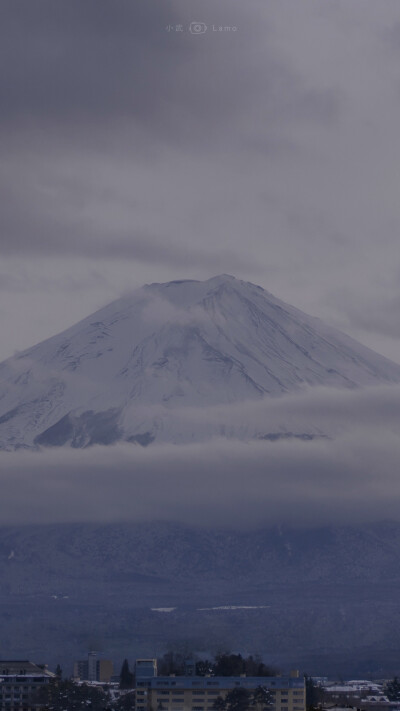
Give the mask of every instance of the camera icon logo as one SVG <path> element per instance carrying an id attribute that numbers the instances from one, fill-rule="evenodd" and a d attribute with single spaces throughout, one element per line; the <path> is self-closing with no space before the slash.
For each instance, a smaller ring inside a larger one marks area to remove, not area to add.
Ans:
<path id="1" fill-rule="evenodd" d="M 191 22 L 189 27 L 189 31 L 193 34 L 202 34 L 206 32 L 207 30 L 207 26 L 205 23 L 201 22 Z"/>

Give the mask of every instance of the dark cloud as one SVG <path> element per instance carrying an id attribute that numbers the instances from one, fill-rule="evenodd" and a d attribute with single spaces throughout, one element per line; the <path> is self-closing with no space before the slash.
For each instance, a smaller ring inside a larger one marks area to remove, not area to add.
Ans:
<path id="1" fill-rule="evenodd" d="M 151 2 L 121 0 L 111 3 L 106 0 L 85 0 L 84 4 L 76 0 L 66 3 L 60 1 L 40 0 L 34 5 L 27 0 L 17 0 L 3 4 L 0 56 L 1 60 L 0 85 L 1 107 L 3 120 L 20 120 L 30 123 L 39 117 L 45 126 L 54 119 L 64 121 L 89 118 L 104 121 L 111 116 L 129 111 L 139 118 L 153 113 L 155 106 L 168 97 L 167 78 L 174 65 L 184 55 L 183 44 L 171 44 L 164 29 L 168 21 L 177 22 L 178 18 L 170 2 L 158 3 L 155 15 L 155 4 Z"/>
<path id="2" fill-rule="evenodd" d="M 280 123 L 305 119 L 318 122 L 328 120 L 336 113 L 335 92 L 328 88 L 307 87 L 299 74 L 269 49 L 271 31 L 266 17 L 256 6 L 251 14 L 236 0 L 206 0 L 190 8 L 183 0 L 145 1 L 118 0 L 114 3 L 104 0 L 72 0 L 68 3 L 39 0 L 34 6 L 27 0 L 4 3 L 1 30 L 1 51 L 0 94 L 3 122 L 8 119 L 32 125 L 39 119 L 44 128 L 56 120 L 62 126 L 68 122 L 89 120 L 92 128 L 114 118 L 129 118 L 158 132 L 157 141 L 175 131 L 181 140 L 187 137 L 196 139 L 195 127 L 200 128 L 203 145 L 215 139 L 211 134 L 204 135 L 204 129 L 223 119 L 235 120 L 232 112 L 246 113 L 248 99 L 258 100 L 261 119 Z M 196 37 L 187 29 L 199 13 L 210 30 L 202 37 Z M 265 42 L 263 63 L 253 48 L 253 41 Z M 220 26 L 237 27 L 237 32 L 213 31 Z"/>
<path id="3" fill-rule="evenodd" d="M 397 472 L 400 453 L 400 435 L 399 428 L 400 390 L 381 387 L 364 392 L 354 391 L 338 393 L 327 389 L 318 389 L 275 401 L 275 419 L 290 412 L 295 419 L 303 413 L 303 426 L 308 417 L 316 417 L 321 428 L 328 427 L 335 436 L 305 441 L 297 438 L 243 442 L 222 440 L 190 445 L 152 445 L 146 448 L 128 445 L 83 450 L 51 449 L 35 453 L 24 451 L 0 454 L 1 484 L 0 516 L 3 523 L 79 521 L 122 521 L 173 520 L 205 526 L 251 527 L 274 523 L 297 525 L 313 525 L 399 519 L 400 483 Z M 248 405 L 250 418 L 261 414 L 259 404 Z M 211 410 L 204 415 L 214 416 Z"/>
<path id="4" fill-rule="evenodd" d="M 398 258 L 399 211 L 396 186 L 400 156 L 397 139 L 400 110 L 396 56 L 397 6 L 389 1 L 378 8 L 374 0 L 343 2 L 238 0 L 71 0 L 5 0 L 0 29 L 0 152 L 0 250 L 3 272 L 31 273 L 31 282 L 43 278 L 45 289 L 33 308 L 22 282 L 18 301 L 15 284 L 0 306 L 1 330 L 5 333 L 0 358 L 60 329 L 104 303 L 115 290 L 176 278 L 206 278 L 217 272 L 229 272 L 258 283 L 285 300 L 351 330 L 380 350 L 379 323 L 397 340 Z M 80 310 L 76 310 L 74 286 L 63 294 L 62 318 L 56 279 L 65 280 L 66 263 L 81 284 Z M 192 21 L 206 22 L 208 31 L 196 37 L 187 30 Z M 367 297 L 382 307 L 361 309 Z M 235 32 L 215 32 L 213 27 L 238 27 Z M 387 344 L 387 354 L 400 352 L 400 345 Z M 48 299 L 50 282 L 54 285 L 53 300 Z M 93 280 L 89 273 L 94 269 L 102 279 Z"/>
<path id="5" fill-rule="evenodd" d="M 210 201 L 200 208 L 204 249 L 199 249 L 198 237 L 193 230 L 192 204 L 202 199 L 205 181 L 213 191 L 220 179 L 212 171 L 222 153 L 228 158 L 243 149 L 254 153 L 258 135 L 267 150 L 270 144 L 283 149 L 282 125 L 305 122 L 330 122 L 338 111 L 338 98 L 332 90 L 305 86 L 301 77 L 266 47 L 261 64 L 252 42 L 263 42 L 269 25 L 257 28 L 257 15 L 247 15 L 238 3 L 205 2 L 200 9 L 211 30 L 200 38 L 187 31 L 194 12 L 184 2 L 146 3 L 118 2 L 111 7 L 109 2 L 38 3 L 33 12 L 31 3 L 21 1 L 6 5 L 2 26 L 0 92 L 4 102 L 2 136 L 12 154 L 0 180 L 3 198 L 1 253 L 35 255 L 72 254 L 83 257 L 116 258 L 186 267 L 191 259 L 206 269 L 225 262 L 225 269 L 244 268 L 249 261 L 230 247 L 217 249 L 226 239 L 213 235 L 208 223 L 217 209 Z M 186 185 L 207 157 L 208 167 L 186 197 Z M 238 29 L 237 34 L 212 32 L 222 17 Z M 151 186 L 141 186 L 140 171 L 152 170 Z M 178 200 L 170 184 L 171 172 L 177 187 L 181 185 L 182 200 Z M 185 31 L 168 33 L 165 27 L 181 24 Z M 159 213 L 163 213 L 154 230 L 152 212 Z M 184 230 L 183 240 L 173 237 Z M 128 190 L 131 179 L 136 190 Z M 107 220 L 100 219 L 107 209 Z"/>

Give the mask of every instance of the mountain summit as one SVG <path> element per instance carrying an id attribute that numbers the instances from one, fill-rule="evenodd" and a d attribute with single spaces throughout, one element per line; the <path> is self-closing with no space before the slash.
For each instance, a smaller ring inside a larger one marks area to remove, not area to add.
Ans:
<path id="1" fill-rule="evenodd" d="M 400 382 L 400 367 L 341 333 L 276 298 L 261 288 L 226 274 L 204 281 L 180 281 L 147 285 L 103 308 L 67 330 L 7 360 L 0 365 L 0 448 L 73 445 L 78 448 L 97 443 L 107 444 L 122 440 L 146 445 L 154 440 L 175 442 L 192 441 L 215 435 L 230 436 L 223 421 L 217 429 L 206 425 L 206 407 L 226 405 L 284 394 L 304 386 L 326 385 L 338 388 Z M 242 435 L 250 436 L 243 420 Z M 241 436 L 237 429 L 231 436 Z"/>

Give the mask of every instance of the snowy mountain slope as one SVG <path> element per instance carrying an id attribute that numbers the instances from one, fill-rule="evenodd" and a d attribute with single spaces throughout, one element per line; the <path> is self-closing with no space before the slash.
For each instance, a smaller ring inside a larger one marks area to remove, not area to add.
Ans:
<path id="1" fill-rule="evenodd" d="M 187 416 L 188 411 L 203 412 L 206 407 L 241 403 L 290 392 L 306 385 L 325 385 L 337 387 L 353 387 L 400 381 L 400 367 L 326 325 L 277 299 L 260 287 L 223 275 L 204 282 L 187 281 L 148 285 L 114 302 L 65 331 L 15 356 L 0 364 L 0 447 L 7 448 L 70 444 L 75 447 L 126 440 L 145 445 L 155 440 L 178 442 L 202 439 L 215 435 L 249 437 L 258 435 L 245 427 L 233 428 L 223 421 L 217 429 L 211 424 L 195 425 Z"/>

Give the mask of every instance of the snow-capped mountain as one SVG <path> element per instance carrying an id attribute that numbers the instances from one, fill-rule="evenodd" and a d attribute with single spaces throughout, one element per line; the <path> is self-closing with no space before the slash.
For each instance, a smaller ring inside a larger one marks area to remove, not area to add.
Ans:
<path id="1" fill-rule="evenodd" d="M 222 413 L 218 421 L 208 417 L 210 409 L 259 400 L 266 396 L 278 396 L 306 386 L 322 385 L 347 388 L 400 381 L 400 367 L 350 338 L 278 299 L 259 287 L 225 274 L 206 281 L 185 281 L 148 285 L 112 303 L 65 331 L 7 360 L 0 365 L 0 448 L 10 448 L 69 444 L 76 447 L 125 440 L 145 445 L 154 440 L 176 442 L 194 441 L 217 435 L 246 438 L 265 434 L 262 429 L 249 429 L 244 414 L 240 426 L 228 424 Z"/>

